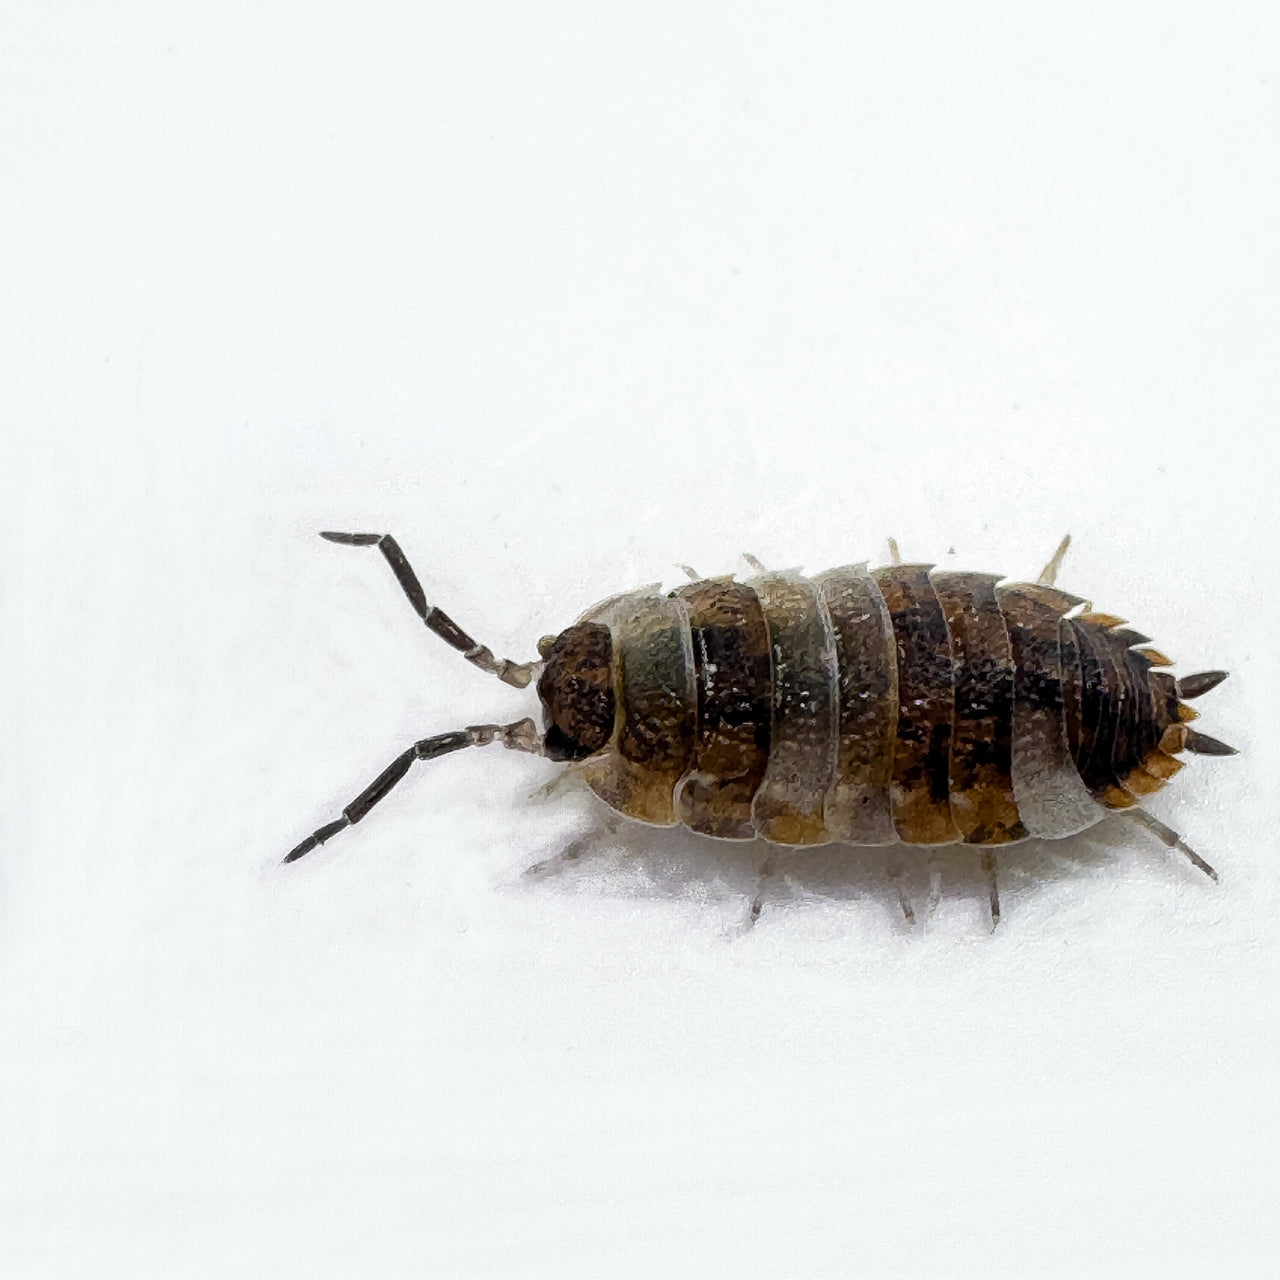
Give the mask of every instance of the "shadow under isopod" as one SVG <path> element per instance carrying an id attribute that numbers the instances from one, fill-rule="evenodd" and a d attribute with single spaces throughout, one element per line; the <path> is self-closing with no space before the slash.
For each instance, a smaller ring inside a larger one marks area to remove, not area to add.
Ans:
<path id="1" fill-rule="evenodd" d="M 861 904 L 869 911 L 886 913 L 906 933 L 937 909 L 972 902 L 976 927 L 989 928 L 986 879 L 978 849 L 955 844 L 934 850 L 909 846 L 865 847 L 834 844 L 804 848 L 777 847 L 761 839 L 739 842 L 709 839 L 681 827 L 659 828 L 619 819 L 584 790 L 573 789 L 578 821 L 563 843 L 531 862 L 520 878 L 524 884 L 554 886 L 556 891 L 612 898 L 691 900 L 741 898 L 744 929 L 803 901 Z M 1186 870 L 1159 847 L 1138 851 L 1132 832 L 1120 821 L 1106 821 L 1079 835 L 1058 841 L 1028 840 L 1009 847 L 998 859 L 1002 918 L 1008 919 L 1055 885 L 1112 874 L 1123 879 L 1126 852 L 1137 858 L 1149 853 L 1152 867 L 1163 865 L 1171 877 Z M 890 867 L 894 859 L 900 869 L 902 887 L 915 920 L 907 919 Z"/>

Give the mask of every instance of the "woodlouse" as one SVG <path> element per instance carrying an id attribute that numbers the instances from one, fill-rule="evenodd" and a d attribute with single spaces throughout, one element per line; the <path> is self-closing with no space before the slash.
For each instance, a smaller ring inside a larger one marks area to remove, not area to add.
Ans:
<path id="1" fill-rule="evenodd" d="M 656 586 L 612 597 L 539 644 L 539 662 L 497 660 L 437 608 L 429 606 L 419 580 L 391 535 L 323 533 L 332 542 L 379 547 L 422 622 L 474 664 L 518 688 L 536 681 L 546 728 L 527 718 L 505 725 L 479 725 L 421 740 L 404 752 L 333 821 L 317 830 L 284 858 L 291 863 L 366 815 L 418 762 L 491 741 L 572 764 L 596 795 L 619 814 L 649 825 L 683 825 L 706 836 L 795 847 L 825 844 L 980 847 L 988 880 L 993 923 L 1000 917 L 994 851 L 1032 837 L 1055 839 L 1079 833 L 1114 810 L 1136 820 L 1216 880 L 1214 869 L 1140 805 L 1182 767 L 1178 753 L 1231 754 L 1234 749 L 1189 727 L 1196 714 L 1185 702 L 1213 689 L 1227 673 L 1208 670 L 1175 681 L 1166 658 L 1122 621 L 1053 586 L 1068 538 L 1034 583 L 1004 583 L 997 575 L 954 572 L 899 561 L 874 571 L 856 564 L 808 578 L 797 572 L 771 572 L 749 557 L 754 577 L 698 579 L 672 592 Z M 899 873 L 896 878 L 905 914 L 913 916 Z"/>

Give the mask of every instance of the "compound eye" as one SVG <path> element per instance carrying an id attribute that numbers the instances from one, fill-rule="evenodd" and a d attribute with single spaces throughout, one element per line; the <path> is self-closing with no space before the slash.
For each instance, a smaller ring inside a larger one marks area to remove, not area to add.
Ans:
<path id="1" fill-rule="evenodd" d="M 553 635 L 545 635 L 537 641 L 537 647 L 540 657 L 544 660 L 548 658 L 555 643 L 556 637 Z"/>

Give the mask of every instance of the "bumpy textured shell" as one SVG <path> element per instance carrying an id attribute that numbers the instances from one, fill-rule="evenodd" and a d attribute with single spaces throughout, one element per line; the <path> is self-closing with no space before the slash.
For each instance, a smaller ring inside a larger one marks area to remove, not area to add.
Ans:
<path id="1" fill-rule="evenodd" d="M 856 564 L 809 579 L 795 573 L 768 573 L 742 583 L 728 578 L 696 582 L 668 594 L 652 588 L 615 598 L 584 615 L 610 641 L 615 713 L 609 740 L 581 768 L 592 790 L 618 812 L 652 825 L 684 825 L 709 836 L 800 845 L 827 843 L 997 846 L 1035 837 L 1068 837 L 1159 788 L 1176 771 L 1186 732 L 1174 680 L 1154 667 L 1167 663 L 1114 617 L 1072 610 L 1084 602 L 1050 587 L 1029 584 L 999 585 L 999 577 L 902 564 L 873 571 Z"/>

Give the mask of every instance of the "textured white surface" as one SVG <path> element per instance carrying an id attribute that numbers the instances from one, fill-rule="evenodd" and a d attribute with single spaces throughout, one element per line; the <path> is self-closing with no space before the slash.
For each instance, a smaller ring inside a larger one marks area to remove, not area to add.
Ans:
<path id="1" fill-rule="evenodd" d="M 1280 421 L 1280 17 L 1265 3 L 1065 6 L 877 4 L 766 14 L 730 6 L 540 7 L 231 8 L 10 6 L 0 53 L 0 286 L 5 752 L 0 860 L 0 1268 L 6 1276 L 1253 1276 L 1277 1274 L 1280 1187 L 1276 421 Z M 491 748 L 426 765 L 358 828 L 288 871 L 276 861 L 414 738 L 531 706 L 421 632 L 376 554 L 321 543 L 317 528 L 394 530 L 440 604 L 498 652 L 518 658 L 596 599 L 655 579 L 739 569 L 738 552 L 813 570 L 882 554 L 889 533 L 914 560 L 1032 575 L 1067 529 L 1077 538 L 1060 582 L 1130 620 L 1189 669 L 1230 667 L 1201 722 L 1244 754 L 1193 763 L 1152 806 L 1221 869 L 1216 889 L 1137 832 L 1113 828 L 1009 858 L 1000 931 L 988 935 L 977 869 L 961 863 L 931 924 L 904 930 L 878 855 L 794 859 L 753 932 L 741 933 L 758 853 L 634 830 L 541 878 L 522 874 L 591 823 L 584 799 L 524 800 L 555 768 Z"/>

